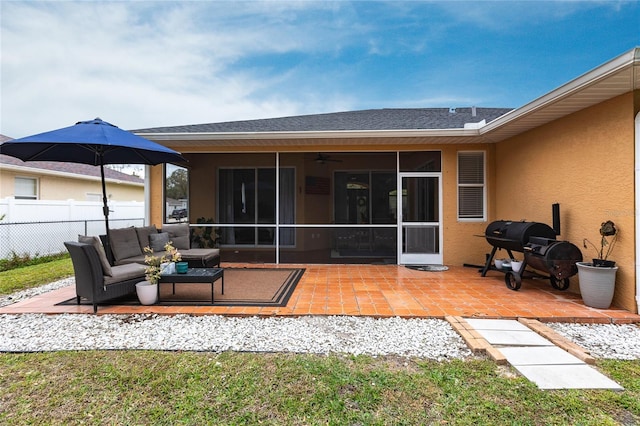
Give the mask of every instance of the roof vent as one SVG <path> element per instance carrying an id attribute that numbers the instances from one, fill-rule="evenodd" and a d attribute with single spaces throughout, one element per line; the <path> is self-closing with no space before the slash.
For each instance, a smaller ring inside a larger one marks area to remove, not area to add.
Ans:
<path id="1" fill-rule="evenodd" d="M 449 113 L 455 114 L 456 112 L 456 108 L 449 108 Z"/>
<path id="2" fill-rule="evenodd" d="M 476 107 L 472 105 L 471 110 L 472 117 L 476 117 L 477 115 Z"/>

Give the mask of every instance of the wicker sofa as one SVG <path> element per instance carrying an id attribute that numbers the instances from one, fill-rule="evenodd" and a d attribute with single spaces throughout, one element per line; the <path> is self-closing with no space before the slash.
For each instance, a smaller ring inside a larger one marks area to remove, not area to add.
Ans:
<path id="1" fill-rule="evenodd" d="M 108 262 L 99 240 L 95 237 L 89 237 L 79 236 L 80 242 L 69 241 L 64 243 L 71 256 L 74 270 L 77 302 L 79 305 L 82 297 L 86 299 L 93 305 L 93 312 L 97 314 L 97 304 L 124 296 L 135 291 L 135 284 L 145 279 L 145 265 L 133 263 L 115 266 L 111 266 Z"/>
<path id="2" fill-rule="evenodd" d="M 121 265 L 135 263 L 144 263 L 144 248 L 148 246 L 156 252 L 164 251 L 164 247 L 167 242 L 172 242 L 173 246 L 180 252 L 183 261 L 187 261 L 190 267 L 214 267 L 220 265 L 220 250 L 213 248 L 203 248 L 191 247 L 189 228 L 188 224 L 177 224 L 173 225 L 166 225 L 161 229 L 157 229 L 154 225 L 141 227 L 132 227 L 109 230 L 109 239 L 108 243 L 105 235 L 101 236 L 107 257 L 112 265 Z"/>

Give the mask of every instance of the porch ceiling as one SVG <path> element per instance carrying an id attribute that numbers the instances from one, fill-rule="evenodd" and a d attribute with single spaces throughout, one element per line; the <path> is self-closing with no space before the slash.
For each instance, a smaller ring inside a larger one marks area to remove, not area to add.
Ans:
<path id="1" fill-rule="evenodd" d="M 167 144 L 178 149 L 189 147 L 185 152 L 205 152 L 227 147 L 254 147 L 259 148 L 280 147 L 295 147 L 297 151 L 304 151 L 306 146 L 313 152 L 320 147 L 341 146 L 345 145 L 356 146 L 361 145 L 373 149 L 377 146 L 388 146 L 392 138 L 397 145 L 399 138 L 403 138 L 401 145 L 495 143 L 594 105 L 640 88 L 640 47 L 637 47 L 590 71 L 541 97 L 478 128 L 371 130 L 248 132 L 179 132 L 165 133 L 141 132 L 137 134 L 154 141 Z"/>

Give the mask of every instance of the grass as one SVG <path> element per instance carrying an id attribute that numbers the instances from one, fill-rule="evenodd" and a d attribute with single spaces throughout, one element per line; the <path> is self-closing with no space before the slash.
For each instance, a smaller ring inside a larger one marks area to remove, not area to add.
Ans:
<path id="1" fill-rule="evenodd" d="M 46 353 L 0 354 L 0 425 L 131 424 L 180 425 L 204 424 L 329 425 L 414 425 L 419 424 L 490 425 L 640 425 L 640 360 L 628 361 L 600 360 L 598 368 L 626 389 L 621 392 L 598 390 L 542 391 L 510 369 L 485 360 L 439 362 L 405 358 L 330 355 L 172 352 L 148 351 L 68 351 Z M 73 274 L 69 259 L 63 259 L 44 265 L 33 265 L 0 273 L 0 290 L 9 293 L 7 282 L 18 290 Z"/>
<path id="2" fill-rule="evenodd" d="M 187 353 L 142 351 L 90 351 L 25 354 L 5 354 L 0 356 L 0 387 L 3 391 L 0 401 L 0 423 L 9 425 L 34 424 L 173 424 L 380 425 L 451 424 L 462 425 L 490 424 L 497 425 L 607 425 L 640 423 L 640 361 L 603 361 L 599 367 L 626 387 L 624 392 L 595 390 L 541 391 L 525 379 L 509 374 L 489 360 L 436 362 L 385 357 L 231 353 Z"/>
<path id="3" fill-rule="evenodd" d="M 18 267 L 0 272 L 0 295 L 10 294 L 14 292 L 43 285 L 73 275 L 73 269 L 71 260 L 68 256 L 64 258 L 38 264 Z"/>

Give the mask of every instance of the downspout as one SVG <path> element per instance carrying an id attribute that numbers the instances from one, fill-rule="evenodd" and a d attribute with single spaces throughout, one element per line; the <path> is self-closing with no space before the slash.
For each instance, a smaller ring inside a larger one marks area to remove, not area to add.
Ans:
<path id="1" fill-rule="evenodd" d="M 145 209 L 144 225 L 147 226 L 151 221 L 151 196 L 150 191 L 151 193 L 150 186 L 151 188 L 150 181 L 150 166 L 145 165 L 144 178 L 144 203 Z"/>
<path id="2" fill-rule="evenodd" d="M 635 296 L 637 305 L 636 308 L 636 313 L 640 313 L 640 213 L 640 134 L 640 113 L 638 113 L 635 118 L 635 275 L 636 289 Z"/>

